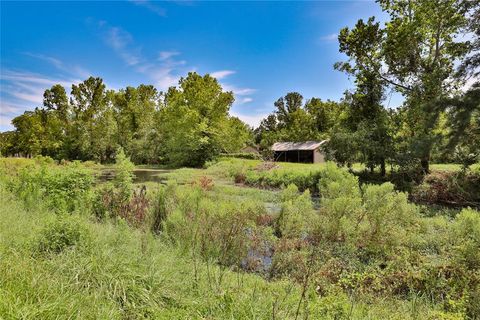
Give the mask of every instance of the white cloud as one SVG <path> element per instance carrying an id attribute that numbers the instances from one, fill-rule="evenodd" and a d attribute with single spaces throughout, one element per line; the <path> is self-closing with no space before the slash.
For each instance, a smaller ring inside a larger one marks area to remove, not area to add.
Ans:
<path id="1" fill-rule="evenodd" d="M 32 83 L 46 85 L 52 85 L 59 82 L 54 82 L 57 80 L 53 80 L 41 75 L 33 73 L 27 72 L 21 72 L 9 70 L 2 70 L 0 77 L 1 80 L 5 80 L 22 83 Z"/>
<path id="2" fill-rule="evenodd" d="M 242 114 L 235 112 L 231 111 L 233 112 L 230 112 L 231 115 L 237 117 L 246 123 L 255 128 L 258 127 L 262 119 L 263 120 L 266 116 L 267 118 L 268 114 L 264 114 L 248 115 Z"/>
<path id="3" fill-rule="evenodd" d="M 322 42 L 330 41 L 334 41 L 338 39 L 338 35 L 337 33 L 333 33 L 328 35 L 322 36 L 318 39 Z"/>
<path id="4" fill-rule="evenodd" d="M 13 125 L 12 127 L 11 122 L 12 118 L 6 117 L 0 114 L 0 127 L 2 128 L 2 132 L 4 130 L 9 130 L 13 129 Z"/>
<path id="5" fill-rule="evenodd" d="M 49 56 L 42 54 L 27 52 L 22 54 L 37 59 L 44 61 L 52 65 L 57 69 L 65 72 L 74 76 L 84 78 L 88 78 L 91 74 L 89 71 L 77 65 L 72 65 L 64 62 L 59 59 Z"/>
<path id="6" fill-rule="evenodd" d="M 180 52 L 174 51 L 160 51 L 159 54 L 159 60 L 162 61 L 167 60 L 171 58 L 180 54 Z"/>
<path id="7" fill-rule="evenodd" d="M 2 83 L 0 89 L 2 93 L 0 101 L 0 114 L 2 119 L 1 124 L 3 129 L 9 126 L 11 119 L 21 114 L 26 110 L 31 110 L 42 105 L 43 101 L 43 94 L 45 90 L 55 84 L 59 84 L 67 88 L 73 83 L 79 83 L 80 80 L 73 78 L 50 78 L 44 75 L 22 71 L 7 70 L 1 70 L 0 79 Z"/>
<path id="8" fill-rule="evenodd" d="M 238 87 L 227 84 L 222 84 L 224 90 L 228 91 L 232 91 L 235 95 L 242 96 L 249 95 L 257 91 L 256 89 L 250 88 L 238 88 Z"/>
<path id="9" fill-rule="evenodd" d="M 187 61 L 175 58 L 182 54 L 176 50 L 166 51 L 159 51 L 157 60 L 148 59 L 142 55 L 140 47 L 135 45 L 133 36 L 125 30 L 119 27 L 111 26 L 105 21 L 97 22 L 98 27 L 105 32 L 103 36 L 106 44 L 112 48 L 117 54 L 129 67 L 133 67 L 136 72 L 146 75 L 159 89 L 164 90 L 171 86 L 176 84 L 180 78 L 186 71 Z"/>
<path id="10" fill-rule="evenodd" d="M 243 104 L 252 102 L 254 100 L 250 97 L 247 97 L 240 99 L 241 100 L 237 103 L 239 104 Z"/>
<path id="11" fill-rule="evenodd" d="M 166 15 L 166 10 L 163 8 L 147 0 L 131 0 L 129 1 L 133 3 L 136 5 L 144 7 L 156 14 L 162 17 L 165 17 Z"/>
<path id="12" fill-rule="evenodd" d="M 113 27 L 108 25 L 105 21 L 102 21 L 97 24 L 102 29 L 106 28 L 106 32 L 104 35 L 104 39 L 107 45 L 111 47 L 124 61 L 128 66 L 137 65 L 140 61 L 140 47 L 132 47 L 133 39 L 131 34 L 119 27 Z"/>
<path id="13" fill-rule="evenodd" d="M 25 52 L 24 55 L 25 55 L 42 60 L 47 62 L 59 69 L 63 69 L 63 62 L 60 60 L 56 58 L 49 56 L 44 55 L 42 54 L 38 54 L 27 52 Z"/>
<path id="14" fill-rule="evenodd" d="M 104 32 L 103 36 L 106 43 L 126 62 L 127 66 L 133 67 L 136 72 L 143 74 L 150 78 L 159 89 L 165 90 L 172 86 L 177 84 L 179 79 L 188 72 L 195 71 L 194 67 L 188 65 L 186 60 L 179 59 L 181 52 L 174 50 L 159 51 L 157 58 L 153 60 L 142 56 L 141 51 L 139 46 L 134 45 L 134 38 L 128 31 L 116 26 L 111 26 L 105 21 L 101 21 L 96 24 Z M 235 95 L 242 96 L 250 95 L 257 90 L 249 88 L 239 88 L 225 84 L 223 87 L 228 91 L 233 91 Z M 232 70 L 220 70 L 210 74 L 217 79 L 222 79 L 236 72 Z M 250 102 L 247 99 L 244 103 Z"/>
<path id="15" fill-rule="evenodd" d="M 218 80 L 222 79 L 228 76 L 236 73 L 235 71 L 231 70 L 219 70 L 221 71 L 212 72 L 210 75 Z"/>
<path id="16" fill-rule="evenodd" d="M 5 102 L 3 101 L 4 100 L 0 101 L 0 115 L 3 114 L 3 115 L 17 112 L 23 108 L 25 108 L 22 106 L 17 104 L 13 104 Z"/>

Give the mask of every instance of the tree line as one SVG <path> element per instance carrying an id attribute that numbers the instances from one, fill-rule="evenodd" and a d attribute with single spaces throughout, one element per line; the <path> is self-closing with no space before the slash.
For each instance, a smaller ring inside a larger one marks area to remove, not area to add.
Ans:
<path id="1" fill-rule="evenodd" d="M 298 93 L 289 93 L 275 103 L 276 110 L 264 120 L 256 131 L 256 141 L 265 147 L 277 140 L 301 141 L 328 138 L 327 151 L 328 156 L 341 164 L 363 163 L 372 170 L 378 166 L 383 176 L 387 162 L 404 168 L 417 167 L 427 174 L 431 160 L 445 162 L 458 161 L 467 163 L 474 162 L 480 153 L 480 70 L 480 18 L 479 1 L 439 0 L 408 1 L 403 0 L 378 0 L 379 5 L 391 19 L 383 26 L 372 16 L 366 21 L 360 19 L 353 28 L 344 27 L 338 34 L 339 51 L 347 56 L 347 60 L 336 63 L 334 67 L 354 80 L 355 88 L 346 92 L 340 102 L 324 101 L 313 98 L 302 105 L 302 96 Z M 396 109 L 388 109 L 388 99 L 394 91 L 404 97 L 403 105 Z M 478 79 L 467 91 L 462 90 L 466 82 Z M 468 37 L 460 38 L 461 34 L 468 34 Z"/>
<path id="2" fill-rule="evenodd" d="M 191 73 L 165 92 L 158 92 L 151 84 L 117 90 L 107 90 L 101 78 L 92 77 L 77 85 L 72 85 L 70 99 L 62 86 L 56 85 L 45 91 L 43 106 L 13 119 L 14 131 L 2 133 L 0 150 L 3 155 L 47 155 L 59 159 L 95 160 L 105 162 L 112 160 L 119 145 L 137 163 L 170 163 L 176 165 L 199 166 L 223 152 L 236 152 L 246 145 L 256 143 L 267 155 L 270 146 L 277 141 L 299 141 L 328 139 L 327 156 L 343 166 L 357 162 L 363 163 L 372 171 L 377 167 L 384 176 L 387 164 L 408 168 L 417 168 L 427 174 L 431 162 L 475 162 L 480 152 L 480 39 L 480 1 L 452 0 L 378 0 L 380 7 L 390 18 L 383 26 L 374 16 L 365 21 L 360 18 L 353 28 L 344 27 L 338 34 L 339 50 L 348 58 L 335 64 L 335 69 L 345 73 L 354 80 L 355 87 L 346 91 L 340 101 L 322 100 L 318 98 L 305 99 L 299 92 L 291 92 L 274 102 L 275 111 L 264 119 L 254 131 L 240 120 L 228 114 L 234 99 L 233 92 L 225 92 L 214 78 Z M 396 109 L 387 108 L 392 93 L 402 94 L 404 100 L 403 105 Z M 477 79 L 468 90 L 461 89 L 472 79 Z"/>
<path id="3" fill-rule="evenodd" d="M 239 119 L 229 115 L 229 110 L 234 100 L 233 92 L 224 92 L 217 80 L 208 75 L 201 76 L 196 73 L 189 73 L 187 77 L 180 79 L 178 87 L 171 87 L 165 92 L 160 92 L 152 85 L 141 85 L 118 90 L 107 90 L 102 79 L 91 77 L 81 83 L 72 85 L 69 99 L 64 86 L 55 85 L 44 92 L 43 106 L 23 114 L 13 119 L 14 131 L 2 133 L 1 154 L 6 155 L 20 155 L 24 156 L 41 155 L 49 156 L 55 159 L 88 160 L 107 162 L 114 160 L 116 151 L 120 147 L 137 163 L 167 163 L 175 165 L 199 166 L 222 152 L 237 152 L 251 137 L 251 129 Z"/>

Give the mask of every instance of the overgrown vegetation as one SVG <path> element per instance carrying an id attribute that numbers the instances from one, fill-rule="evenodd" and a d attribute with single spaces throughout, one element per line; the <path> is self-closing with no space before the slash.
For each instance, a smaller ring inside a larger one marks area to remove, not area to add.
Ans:
<path id="1" fill-rule="evenodd" d="M 91 186 L 74 197 L 60 192 L 70 181 L 71 172 L 78 174 L 87 170 L 82 163 L 63 165 L 45 164 L 46 159 L 32 160 L 25 164 L 13 159 L 2 159 L 2 166 L 16 169 L 2 172 L 2 185 L 13 186 L 8 190 L 2 187 L 1 230 L 0 247 L 2 258 L 0 313 L 7 318 L 103 317 L 116 318 L 196 318 L 311 318 L 344 319 L 379 318 L 474 319 L 478 316 L 480 231 L 480 213 L 466 208 L 453 218 L 441 215 L 424 216 L 416 205 L 408 202 L 406 194 L 395 191 L 392 184 L 361 185 L 354 175 L 332 164 L 323 167 L 317 185 L 320 201 L 312 201 L 309 189 L 299 193 L 298 187 L 290 183 L 276 198 L 249 191 L 245 187 L 233 186 L 238 192 L 219 185 L 229 173 L 222 161 L 203 171 L 189 172 L 190 182 L 178 184 L 173 171 L 166 185 L 149 185 L 142 207 L 133 205 L 144 188 L 131 182 L 131 162 L 119 150 L 115 168 L 117 175 L 113 181 Z M 39 189 L 52 173 L 65 172 L 50 189 L 25 197 L 14 187 L 28 183 L 33 190 Z M 117 201 L 126 205 L 110 206 L 104 215 L 98 215 L 99 202 L 109 193 L 128 196 Z M 50 197 L 59 203 L 70 203 L 61 210 L 50 204 Z M 268 203 L 278 204 L 278 210 L 272 210 Z M 248 159 L 242 166 L 254 168 Z M 22 167 L 29 168 L 30 175 L 24 175 Z"/>
<path id="2" fill-rule="evenodd" d="M 339 31 L 339 50 L 348 58 L 334 67 L 352 77 L 356 86 L 338 102 L 313 98 L 304 102 L 302 94 L 292 91 L 274 102 L 275 110 L 254 130 L 228 113 L 235 99 L 212 76 L 192 73 L 161 94 L 153 86 L 143 85 L 108 91 L 102 79 L 93 77 L 72 86 L 69 100 L 64 86 L 56 85 L 44 92 L 43 106 L 13 119 L 14 131 L 0 134 L 0 154 L 26 158 L 0 158 L 0 318 L 11 319 L 228 319 L 480 319 L 480 192 L 479 148 L 480 84 L 461 90 L 470 76 L 478 76 L 479 1 L 449 0 L 433 1 L 378 0 L 387 20 L 384 26 L 373 17 Z M 270 146 L 278 140 L 299 141 L 329 139 L 325 152 L 336 164 L 289 164 L 260 161 L 258 155 L 241 153 L 242 146 L 258 144 L 264 158 L 271 157 Z M 162 172 L 162 183 L 134 183 L 134 163 L 193 167 Z M 386 103 L 389 92 L 397 92 L 406 99 L 401 107 L 392 111 Z M 111 181 L 98 181 L 95 174 L 104 167 L 100 163 L 109 163 L 114 176 Z M 437 208 L 432 205 L 453 205 L 456 209 Z M 430 165 L 437 161 L 459 164 L 443 165 Z M 469 32 L 473 41 L 458 36 Z"/>

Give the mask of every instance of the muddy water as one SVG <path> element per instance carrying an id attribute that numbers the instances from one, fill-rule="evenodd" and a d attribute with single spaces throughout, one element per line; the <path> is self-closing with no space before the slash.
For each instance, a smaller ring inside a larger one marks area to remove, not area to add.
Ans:
<path id="1" fill-rule="evenodd" d="M 167 177 L 165 177 L 165 174 L 171 172 L 171 170 L 153 169 L 136 169 L 133 171 L 134 177 L 134 183 L 154 182 L 161 183 L 166 183 Z M 101 171 L 97 176 L 98 182 L 105 182 L 110 181 L 114 178 L 115 174 L 114 170 L 107 169 Z"/>

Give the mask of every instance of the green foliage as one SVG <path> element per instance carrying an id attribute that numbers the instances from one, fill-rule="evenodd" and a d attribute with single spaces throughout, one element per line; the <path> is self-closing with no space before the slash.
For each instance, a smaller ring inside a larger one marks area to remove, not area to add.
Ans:
<path id="1" fill-rule="evenodd" d="M 228 114 L 229 109 L 234 100 L 232 92 L 223 92 L 217 80 L 207 75 L 203 77 L 195 73 L 190 73 L 187 77 L 180 80 L 179 87 L 172 87 L 165 93 L 158 93 L 153 85 L 141 85 L 118 90 L 107 90 L 102 79 L 91 77 L 78 84 L 73 84 L 69 101 L 65 88 L 58 84 L 45 91 L 43 107 L 28 111 L 12 120 L 16 130 L 0 134 L 0 154 L 8 156 L 24 156 L 47 155 L 59 160 L 93 160 L 103 163 L 113 162 L 117 148 L 122 147 L 135 163 L 166 163 L 179 166 L 183 165 L 200 166 L 205 162 L 214 158 L 221 152 L 235 153 L 253 140 L 252 129 L 239 119 Z"/>
<path id="2" fill-rule="evenodd" d="M 222 152 L 228 151 L 233 152 L 242 147 L 248 135 L 247 129 L 238 119 L 229 117 L 228 112 L 234 100 L 232 92 L 224 92 L 218 81 L 208 75 L 202 76 L 195 73 L 189 73 L 187 77 L 180 80 L 179 87 L 171 87 L 165 95 L 165 105 L 161 110 L 162 136 L 164 140 L 164 153 L 168 162 L 178 166 L 190 166 L 201 167 L 207 161 L 211 160 Z M 233 141 L 233 137 L 240 140 Z"/>
<path id="3" fill-rule="evenodd" d="M 114 186 L 122 193 L 125 199 L 128 199 L 131 193 L 133 186 L 133 174 L 134 164 L 130 160 L 125 154 L 121 147 L 117 152 L 115 160 L 115 164 L 114 168 L 115 172 L 115 176 L 113 182 Z"/>
<path id="4" fill-rule="evenodd" d="M 455 248 L 456 258 L 460 264 L 472 269 L 479 269 L 480 263 L 480 212 L 470 209 L 464 209 L 455 219 L 452 226 L 452 235 Z"/>
<path id="5" fill-rule="evenodd" d="M 35 251 L 41 254 L 53 253 L 57 254 L 71 247 L 85 245 L 87 245 L 89 237 L 88 232 L 80 219 L 72 216 L 59 215 L 44 227 L 40 232 L 38 236 L 35 240 Z"/>
<path id="6" fill-rule="evenodd" d="M 277 233 L 283 237 L 290 238 L 303 238 L 310 234 L 312 226 L 317 219 L 317 215 L 313 209 L 310 193 L 308 190 L 299 196 L 298 192 L 298 188 L 292 184 L 282 191 L 281 197 L 282 203 L 281 211 L 277 221 Z"/>
<path id="7" fill-rule="evenodd" d="M 170 193 L 170 198 L 162 200 L 172 202 L 174 196 L 179 204 L 171 213 L 166 215 L 165 226 L 165 231 L 169 238 L 186 250 L 191 251 L 192 255 L 201 257 L 205 261 L 214 261 L 225 266 L 239 266 L 241 261 L 247 256 L 248 245 L 250 241 L 248 230 L 253 230 L 257 217 L 266 212 L 258 204 L 254 203 L 249 204 L 226 201 L 217 202 L 207 197 L 199 186 L 193 186 L 179 191 L 176 195 Z"/>
<path id="8" fill-rule="evenodd" d="M 112 318 L 168 315 L 174 318 L 195 316 L 248 318 L 252 316 L 294 318 L 297 308 L 300 317 L 335 318 L 403 318 L 474 317 L 478 311 L 478 268 L 479 262 L 478 212 L 468 208 L 452 219 L 441 215 L 422 218 L 415 206 L 408 203 L 406 194 L 396 192 L 391 184 L 359 186 L 357 177 L 333 164 L 317 166 L 320 203 L 313 202 L 308 191 L 301 193 L 296 185 L 290 185 L 278 193 L 222 183 L 231 168 L 258 171 L 259 161 L 227 158 L 206 169 L 182 169 L 167 173 L 170 180 L 179 179 L 179 184 L 168 182 L 166 187 L 149 185 L 149 198 L 132 191 L 129 202 L 113 200 L 114 220 L 91 221 L 83 215 L 53 215 L 47 210 L 38 210 L 38 201 L 26 212 L 1 188 L 5 206 L 0 208 L 0 254 L 8 258 L 0 260 L 2 298 L 0 302 L 0 311 L 14 318 L 20 305 L 36 317 L 59 316 L 72 309 L 82 318 L 107 314 Z M 289 164 L 265 170 L 302 172 L 314 165 Z M 50 164 L 48 159 L 29 160 L 38 168 L 69 170 L 67 166 Z M 275 280 L 269 282 L 247 273 L 233 273 L 231 269 L 258 273 Z M 122 184 L 106 183 L 114 194 L 121 194 Z M 259 299 L 265 299 L 269 306 L 259 306 Z M 119 164 L 129 162 L 119 153 Z M 32 277 L 42 275 L 32 288 Z M 59 301 L 68 301 L 69 308 L 65 309 Z M 266 201 L 278 206 L 276 212 Z M 20 167 L 24 161 L 11 161 Z"/>
<path id="9" fill-rule="evenodd" d="M 417 220 L 417 211 L 414 205 L 408 203 L 406 194 L 394 191 L 393 184 L 386 183 L 378 186 L 374 185 L 367 185 L 363 192 L 363 212 L 360 217 L 354 220 L 359 221 L 357 246 L 363 247 L 370 252 L 380 255 L 387 255 L 393 253 L 396 248 L 407 243 L 409 233 L 413 232 L 414 225 Z"/>
<path id="10" fill-rule="evenodd" d="M 336 293 L 319 298 L 317 303 L 313 304 L 310 306 L 313 318 L 321 319 L 320 318 L 341 320 L 350 318 L 351 308 L 351 303 L 347 295 L 342 292 L 336 292 Z"/>
<path id="11" fill-rule="evenodd" d="M 83 167 L 78 163 L 71 163 L 64 166 L 49 166 L 44 162 L 39 165 L 31 164 L 19 170 L 18 176 L 14 178 L 10 181 L 9 188 L 19 196 L 24 202 L 27 207 L 35 207 L 39 201 L 48 208 L 60 212 L 70 212 L 88 209 L 89 205 L 89 200 L 92 195 L 93 179 L 93 175 L 91 171 Z"/>
<path id="12" fill-rule="evenodd" d="M 355 232 L 355 217 L 360 216 L 362 201 L 358 182 L 357 178 L 332 164 L 326 166 L 323 177 L 319 182 L 319 188 L 322 199 L 322 208 L 321 221 L 319 224 L 322 236 L 333 241 L 344 241 Z"/>
<path id="13" fill-rule="evenodd" d="M 157 234 L 164 230 L 164 223 L 169 215 L 170 215 L 174 212 L 176 205 L 176 192 L 177 187 L 176 183 L 169 182 L 166 187 L 160 187 L 154 195 L 151 211 L 151 231 Z"/>
<path id="14" fill-rule="evenodd" d="M 416 201 L 432 204 L 443 204 L 457 206 L 468 206 L 466 205 L 477 206 L 480 204 L 480 173 L 474 170 L 466 172 L 462 170 L 462 171 L 453 172 L 443 171 L 434 172 L 424 177 L 422 183 L 413 189 L 412 196 Z"/>
<path id="15" fill-rule="evenodd" d="M 262 158 L 260 154 L 254 153 L 245 153 L 239 152 L 237 153 L 231 153 L 221 154 L 221 158 L 237 158 L 244 159 L 259 160 Z"/>
<path id="16" fill-rule="evenodd" d="M 303 105 L 303 96 L 297 92 L 291 92 L 280 98 L 274 104 L 276 111 L 269 115 L 261 122 L 259 127 L 255 131 L 255 139 L 265 157 L 269 156 L 269 149 L 273 143 L 280 141 L 302 141 L 322 139 L 339 120 L 339 117 L 344 106 L 341 104 L 330 100 L 324 101 L 318 98 L 312 98 L 308 100 Z"/>

